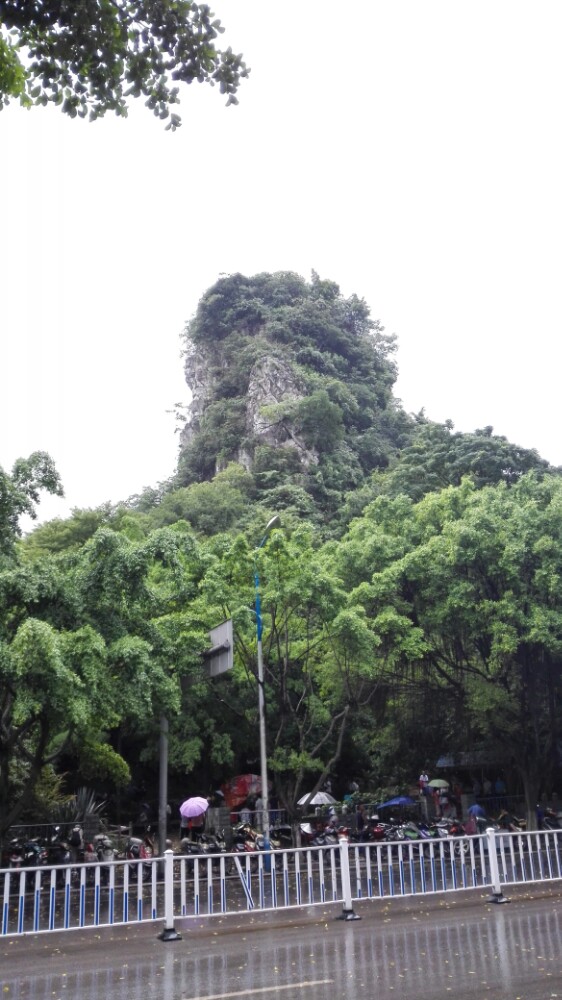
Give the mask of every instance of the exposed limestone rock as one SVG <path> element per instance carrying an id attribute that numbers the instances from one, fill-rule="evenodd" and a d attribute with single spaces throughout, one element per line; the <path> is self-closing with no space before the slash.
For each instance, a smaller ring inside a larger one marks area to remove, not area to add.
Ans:
<path id="1" fill-rule="evenodd" d="M 246 402 L 246 429 L 249 438 L 276 447 L 292 448 L 297 449 L 302 465 L 306 468 L 318 462 L 318 454 L 312 449 L 308 448 L 296 429 L 291 415 L 295 404 L 305 396 L 305 390 L 299 383 L 289 362 L 273 354 L 266 354 L 255 363 L 250 373 Z M 212 359 L 202 347 L 188 342 L 185 359 L 185 378 L 193 398 L 187 410 L 187 421 L 181 433 L 180 444 L 182 449 L 187 448 L 201 428 L 201 422 L 206 409 L 215 396 L 217 377 L 214 373 L 221 364 L 221 359 L 217 354 L 217 344 L 213 345 L 215 353 Z M 217 461 L 216 472 L 233 459 L 250 471 L 252 467 L 252 454 L 246 446 L 241 444 L 237 453 Z"/>
<path id="2" fill-rule="evenodd" d="M 185 448 L 190 443 L 200 427 L 201 416 L 212 397 L 213 389 L 215 384 L 210 365 L 202 350 L 192 343 L 188 341 L 186 342 L 184 369 L 186 382 L 192 394 L 192 400 L 187 410 L 187 420 L 180 436 L 180 448 Z"/>
<path id="3" fill-rule="evenodd" d="M 306 467 L 319 461 L 316 453 L 306 447 L 305 443 L 295 430 L 291 420 L 291 404 L 303 398 L 304 392 L 299 385 L 289 364 L 280 358 L 269 355 L 264 357 L 253 367 L 250 379 L 247 401 L 247 426 L 249 434 L 274 447 L 290 447 L 298 450 L 302 462 Z M 286 408 L 281 404 L 289 404 Z"/>

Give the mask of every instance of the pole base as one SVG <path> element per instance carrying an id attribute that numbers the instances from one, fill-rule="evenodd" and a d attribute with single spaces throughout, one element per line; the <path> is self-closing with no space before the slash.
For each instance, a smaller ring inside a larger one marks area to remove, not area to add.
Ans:
<path id="1" fill-rule="evenodd" d="M 488 901 L 495 904 L 501 904 L 508 903 L 512 901 L 501 893 L 495 894 L 489 897 Z"/>
<path id="2" fill-rule="evenodd" d="M 165 942 L 173 941 L 182 939 L 182 935 L 173 928 L 165 928 L 158 936 L 159 939 Z"/>
<path id="3" fill-rule="evenodd" d="M 340 915 L 335 919 L 339 920 L 350 921 L 355 920 L 359 920 L 362 918 L 357 914 L 356 914 L 354 910 L 344 910 L 341 915 Z"/>

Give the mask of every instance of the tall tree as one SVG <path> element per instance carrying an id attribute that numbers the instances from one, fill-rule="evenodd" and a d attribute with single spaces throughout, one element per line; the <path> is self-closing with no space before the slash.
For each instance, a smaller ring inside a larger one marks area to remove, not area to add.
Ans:
<path id="1" fill-rule="evenodd" d="M 386 554 L 394 543 L 397 557 L 376 572 L 369 583 L 361 583 L 353 596 L 365 606 L 376 635 L 387 646 L 392 673 L 406 685 L 431 685 L 435 694 L 456 705 L 468 732 L 500 750 L 520 773 L 525 791 L 529 826 L 534 825 L 536 799 L 559 760 L 562 715 L 562 479 L 548 475 L 540 480 L 531 472 L 510 488 L 505 484 L 477 490 L 468 479 L 459 487 L 428 495 L 417 505 L 402 505 L 402 515 L 392 527 L 386 520 Z M 389 505 L 376 500 L 365 517 L 376 524 L 379 509 L 382 516 Z"/>
<path id="2" fill-rule="evenodd" d="M 25 568 L 14 567 L 0 571 L 0 822 L 3 830 L 15 822 L 29 802 L 42 769 L 49 763 L 53 763 L 72 746 L 89 744 L 92 749 L 103 730 L 115 724 L 118 718 L 114 688 L 107 666 L 107 649 L 102 637 L 89 625 L 76 622 L 77 603 L 68 579 L 50 559 Z"/>
<path id="3" fill-rule="evenodd" d="M 6 31 L 0 37 L 0 108 L 12 98 L 19 98 L 24 105 L 55 103 L 68 115 L 95 119 L 110 111 L 126 117 L 128 98 L 143 97 L 148 108 L 161 119 L 169 119 L 167 128 L 176 129 L 181 123 L 180 115 L 170 112 L 179 102 L 179 84 L 197 81 L 217 85 L 228 98 L 227 104 L 235 104 L 240 80 L 249 74 L 239 54 L 217 48 L 217 39 L 223 29 L 208 5 L 185 0 L 1 0 L 0 5 L 0 27 Z"/>
<path id="4" fill-rule="evenodd" d="M 315 550 L 313 533 L 306 526 L 289 526 L 273 531 L 266 545 L 253 547 L 241 536 L 227 546 L 221 559 L 208 572 L 203 583 L 203 596 L 224 617 L 233 616 L 235 628 L 235 668 L 222 693 L 232 718 L 239 717 L 239 752 L 248 754 L 249 745 L 257 758 L 258 748 L 256 739 L 258 705 L 256 639 L 256 620 L 252 609 L 256 595 L 255 572 L 258 576 L 263 624 L 263 648 L 268 767 L 280 802 L 293 816 L 300 796 L 315 789 L 336 769 L 354 712 L 371 698 L 377 683 L 370 666 L 376 653 L 376 641 L 360 610 L 346 607 L 346 596 L 339 581 L 324 565 L 320 551 Z"/>
<path id="5" fill-rule="evenodd" d="M 442 489 L 448 485 L 459 485 L 464 476 L 470 475 L 478 487 L 504 482 L 512 486 L 522 475 L 532 470 L 541 472 L 549 470 L 549 463 L 540 457 L 536 450 L 514 445 L 503 436 L 494 434 L 491 425 L 470 433 L 454 432 L 452 423 L 448 421 L 443 424 L 428 421 L 420 414 L 415 433 L 411 441 L 401 452 L 400 459 L 388 476 L 384 489 L 393 495 L 404 493 L 418 500 L 431 491 Z"/>
<path id="6" fill-rule="evenodd" d="M 64 753 L 86 763 L 90 773 L 95 759 L 99 774 L 121 779 L 129 773 L 122 759 L 112 749 L 108 736 L 121 728 L 138 736 L 153 736 L 154 722 L 163 711 L 175 718 L 181 717 L 182 675 L 199 660 L 207 639 L 204 626 L 190 619 L 186 609 L 197 588 L 197 551 L 191 534 L 180 526 L 153 531 L 146 539 L 134 540 L 103 526 L 82 547 L 54 556 L 38 556 L 21 564 L 14 562 L 0 571 L 0 795 L 3 824 L 14 822 L 28 803 L 42 769 L 48 763 L 56 763 Z"/>
<path id="7" fill-rule="evenodd" d="M 39 501 L 41 490 L 59 496 L 63 496 L 63 490 L 60 478 L 51 457 L 46 452 L 38 451 L 33 453 L 26 459 L 20 458 L 14 464 L 11 473 L 7 473 L 0 466 L 0 564 L 3 556 L 12 554 L 15 540 L 20 534 L 19 520 L 24 513 L 32 518 L 36 518 L 36 505 Z"/>

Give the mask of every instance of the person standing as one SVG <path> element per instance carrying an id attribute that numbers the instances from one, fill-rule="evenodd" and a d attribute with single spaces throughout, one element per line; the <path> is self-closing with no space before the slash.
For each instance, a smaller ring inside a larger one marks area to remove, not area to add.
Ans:
<path id="1" fill-rule="evenodd" d="M 426 790 L 429 784 L 429 776 L 424 768 L 421 773 L 418 782 L 419 791 L 421 796 L 427 794 Z"/>
<path id="2" fill-rule="evenodd" d="M 435 787 L 432 791 L 432 796 L 435 814 L 436 817 L 439 818 L 441 814 L 440 809 L 440 791 L 439 787 Z"/>
<path id="3" fill-rule="evenodd" d="M 260 833 L 263 829 L 263 799 L 260 793 L 255 802 L 255 824 L 256 828 Z"/>
<path id="4" fill-rule="evenodd" d="M 499 774 L 495 781 L 494 788 L 495 793 L 498 797 L 498 805 L 502 808 L 505 804 L 505 797 L 507 789 L 506 784 L 502 776 Z"/>
<path id="5" fill-rule="evenodd" d="M 332 832 L 336 832 L 338 827 L 338 818 L 336 810 L 334 806 L 329 807 L 329 819 L 326 828 L 327 831 Z"/>
<path id="6" fill-rule="evenodd" d="M 365 809 L 365 805 L 361 802 L 357 804 L 356 819 L 356 829 L 358 834 L 362 835 L 366 824 Z"/>

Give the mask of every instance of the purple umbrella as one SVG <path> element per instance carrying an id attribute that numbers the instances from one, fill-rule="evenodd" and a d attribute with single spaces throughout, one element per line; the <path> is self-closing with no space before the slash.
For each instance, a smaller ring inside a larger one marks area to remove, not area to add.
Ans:
<path id="1" fill-rule="evenodd" d="M 182 803 L 179 810 L 182 817 L 188 819 L 197 817 L 203 815 L 209 807 L 209 803 L 207 799 L 197 796 L 188 799 Z"/>

